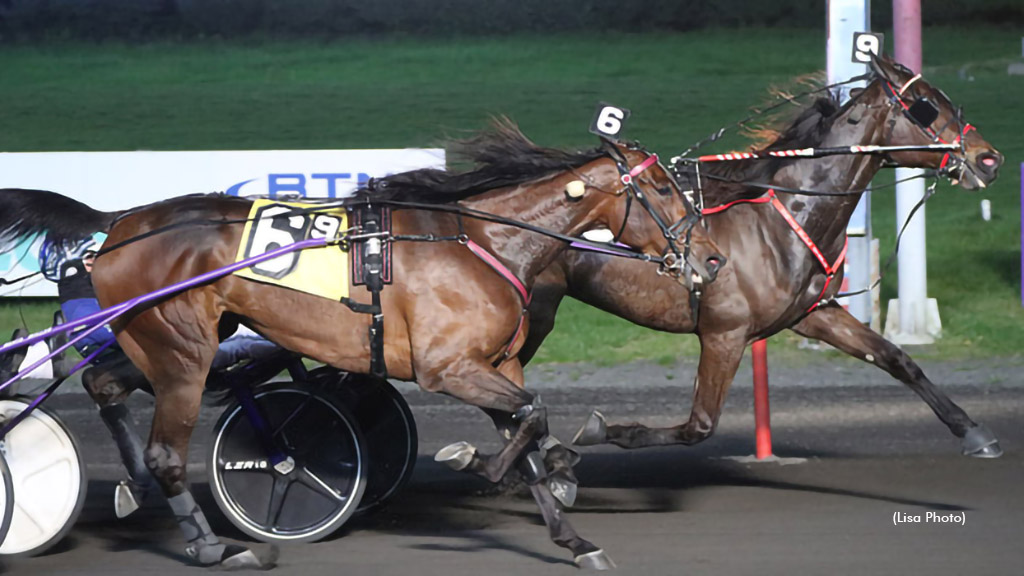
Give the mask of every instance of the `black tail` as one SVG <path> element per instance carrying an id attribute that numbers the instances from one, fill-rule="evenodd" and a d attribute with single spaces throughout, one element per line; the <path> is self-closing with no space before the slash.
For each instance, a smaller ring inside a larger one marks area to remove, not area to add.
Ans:
<path id="1" fill-rule="evenodd" d="M 113 220 L 122 212 L 107 212 L 99 211 L 68 197 L 50 191 L 19 189 L 0 189 L 0 245 L 39 234 L 46 234 L 49 241 L 65 246 L 76 243 L 98 232 L 106 232 Z"/>

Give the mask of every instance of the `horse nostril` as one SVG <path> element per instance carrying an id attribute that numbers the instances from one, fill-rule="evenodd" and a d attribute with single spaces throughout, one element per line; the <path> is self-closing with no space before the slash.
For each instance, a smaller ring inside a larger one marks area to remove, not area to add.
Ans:
<path id="1" fill-rule="evenodd" d="M 707 257 L 705 261 L 706 267 L 709 273 L 714 278 L 725 263 L 725 257 L 718 255 L 717 255 Z"/>
<path id="2" fill-rule="evenodd" d="M 1002 163 L 1002 159 L 998 155 L 990 153 L 983 153 L 978 155 L 978 162 L 987 169 L 993 170 L 999 167 Z"/>

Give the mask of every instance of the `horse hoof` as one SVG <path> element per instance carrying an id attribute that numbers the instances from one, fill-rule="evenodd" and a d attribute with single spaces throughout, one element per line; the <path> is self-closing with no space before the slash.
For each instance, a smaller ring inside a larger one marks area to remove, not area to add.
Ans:
<path id="1" fill-rule="evenodd" d="M 982 425 L 978 425 L 967 430 L 965 435 L 962 440 L 962 454 L 965 455 L 980 458 L 999 458 L 1002 454 L 1002 450 L 995 435 L 986 427 Z"/>
<path id="2" fill-rule="evenodd" d="M 997 442 L 968 455 L 975 458 L 992 459 L 999 458 L 1004 454 L 1000 446 Z"/>
<path id="3" fill-rule="evenodd" d="M 559 475 L 549 477 L 548 482 L 548 487 L 554 497 L 566 508 L 570 508 L 574 505 L 577 495 L 577 484 Z"/>
<path id="4" fill-rule="evenodd" d="M 460 471 L 466 468 L 471 462 L 476 453 L 476 448 L 468 442 L 462 441 L 451 444 L 441 449 L 435 454 L 434 461 L 445 464 L 455 471 Z"/>
<path id="5" fill-rule="evenodd" d="M 249 549 L 235 545 L 228 545 L 225 549 L 222 559 L 218 566 L 222 569 L 227 570 L 264 569 L 271 567 L 266 565 Z"/>
<path id="6" fill-rule="evenodd" d="M 116 517 L 120 519 L 128 516 L 140 508 L 138 501 L 143 498 L 137 498 L 126 481 L 122 480 L 117 486 L 115 490 L 115 500 L 114 504 Z"/>
<path id="7" fill-rule="evenodd" d="M 579 430 L 574 437 L 572 443 L 578 446 L 587 446 L 600 444 L 604 443 L 607 437 L 607 426 L 604 416 L 599 411 L 594 410 L 589 417 L 587 421 Z"/>
<path id="8" fill-rule="evenodd" d="M 602 570 L 610 570 L 616 568 L 615 564 L 612 560 L 601 548 L 595 551 L 577 556 L 574 560 L 575 564 L 581 569 Z"/>

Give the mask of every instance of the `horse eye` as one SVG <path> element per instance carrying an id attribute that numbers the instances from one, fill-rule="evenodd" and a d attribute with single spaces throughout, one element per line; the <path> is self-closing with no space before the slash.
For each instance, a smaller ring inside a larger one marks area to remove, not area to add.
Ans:
<path id="1" fill-rule="evenodd" d="M 665 186 L 657 189 L 658 194 L 662 196 L 669 196 L 673 193 L 672 192 L 671 186 Z"/>

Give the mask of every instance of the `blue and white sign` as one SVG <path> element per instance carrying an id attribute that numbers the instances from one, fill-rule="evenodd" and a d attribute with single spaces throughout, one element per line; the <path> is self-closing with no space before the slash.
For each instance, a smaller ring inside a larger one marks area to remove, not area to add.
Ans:
<path id="1" fill-rule="evenodd" d="M 71 197 L 99 210 L 109 211 L 126 209 L 186 194 L 218 192 L 241 196 L 264 195 L 268 196 L 297 195 L 314 198 L 337 198 L 347 196 L 370 178 L 422 168 L 445 169 L 445 155 L 443 149 L 393 149 L 389 150 L 311 150 L 233 151 L 4 153 L 0 153 L 0 188 L 23 188 L 49 190 Z M 39 241 L 4 248 L 0 256 L 0 277 L 11 279 L 38 270 Z M 0 296 L 56 296 L 56 285 L 37 277 L 21 285 L 0 287 Z"/>

